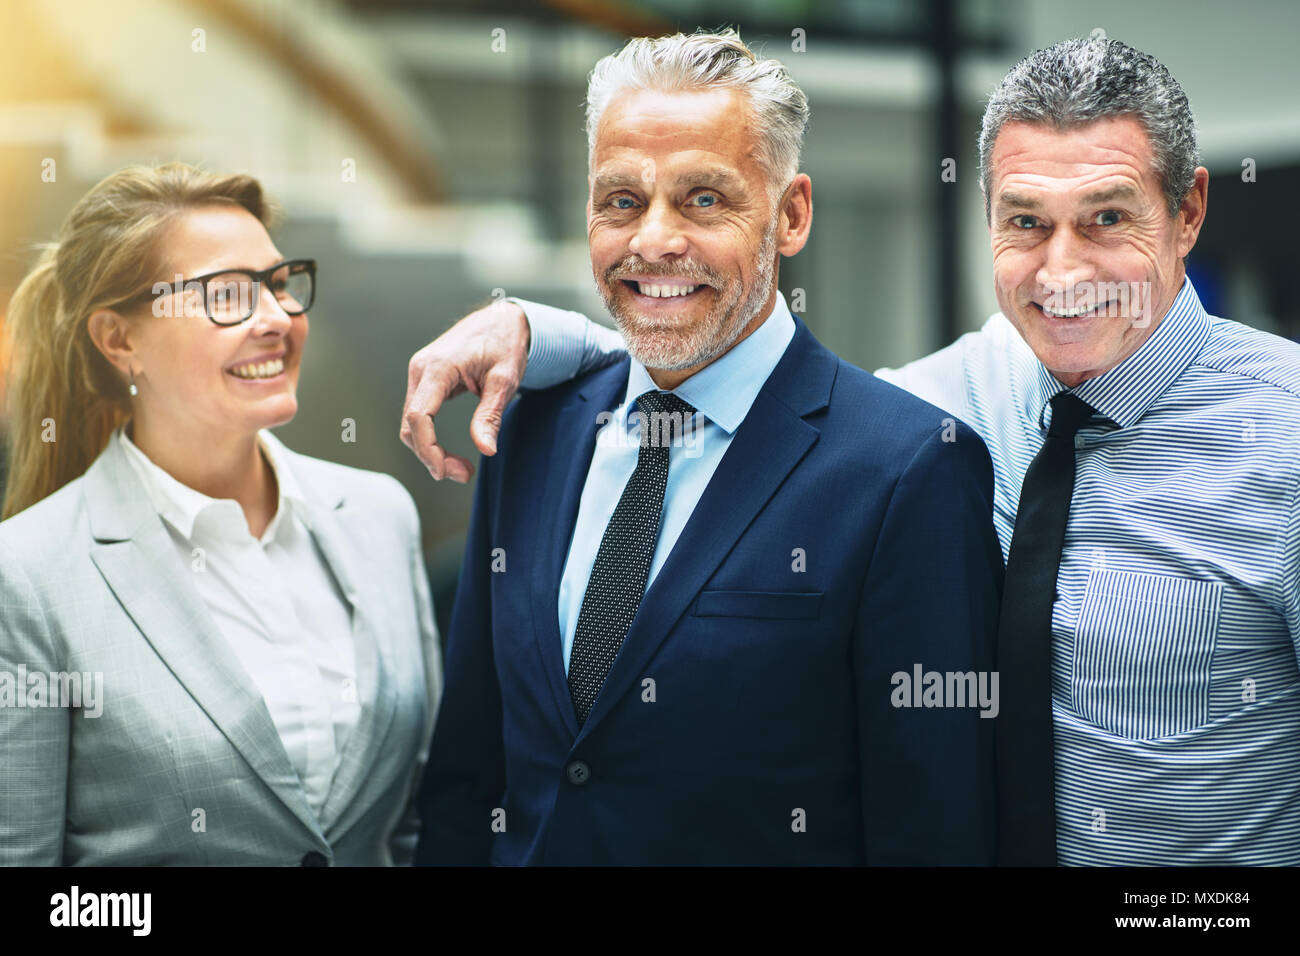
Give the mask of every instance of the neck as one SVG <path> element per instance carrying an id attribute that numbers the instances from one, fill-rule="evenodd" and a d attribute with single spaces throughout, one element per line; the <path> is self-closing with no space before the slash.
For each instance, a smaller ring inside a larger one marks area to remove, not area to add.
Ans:
<path id="1" fill-rule="evenodd" d="M 219 436 L 202 433 L 196 434 L 183 427 L 169 427 L 138 411 L 128 426 L 128 438 L 155 464 L 181 483 L 212 498 L 235 500 L 243 510 L 251 533 L 259 538 L 275 514 L 278 504 L 278 487 L 274 473 L 259 448 L 256 434 L 231 433 Z"/>
<path id="2" fill-rule="evenodd" d="M 695 374 L 718 360 L 750 335 L 764 323 L 773 311 L 778 293 L 778 285 L 774 278 L 771 293 L 763 307 L 745 327 L 727 349 L 707 361 L 686 369 L 672 370 L 647 368 L 647 373 L 656 386 L 662 390 L 673 390 Z"/>

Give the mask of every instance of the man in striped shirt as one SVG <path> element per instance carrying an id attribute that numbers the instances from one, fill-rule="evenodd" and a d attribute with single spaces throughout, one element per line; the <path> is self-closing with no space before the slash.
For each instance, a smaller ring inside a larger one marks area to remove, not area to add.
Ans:
<path id="1" fill-rule="evenodd" d="M 879 375 L 967 421 L 987 443 L 995 468 L 995 519 L 1005 556 L 1010 550 L 1025 474 L 1049 434 L 1053 396 L 1066 390 L 1095 410 L 1074 436 L 1075 475 L 1051 616 L 1051 715 L 1055 754 L 1056 860 L 1075 865 L 1300 864 L 1300 345 L 1206 314 L 1183 268 L 1207 213 L 1208 172 L 1199 165 L 1194 122 L 1183 91 L 1161 63 L 1113 39 L 1069 40 L 1018 62 L 990 97 L 981 132 L 980 160 L 1000 313 L 941 352 Z M 491 455 L 502 411 L 527 365 L 523 385 L 542 388 L 609 362 L 622 348 L 620 336 L 573 313 L 525 302 L 522 311 L 504 303 L 475 313 L 414 356 L 401 436 L 438 478 L 469 479 L 471 465 L 438 449 L 431 419 L 446 398 L 467 387 L 482 396 L 471 430 L 479 449 Z"/>

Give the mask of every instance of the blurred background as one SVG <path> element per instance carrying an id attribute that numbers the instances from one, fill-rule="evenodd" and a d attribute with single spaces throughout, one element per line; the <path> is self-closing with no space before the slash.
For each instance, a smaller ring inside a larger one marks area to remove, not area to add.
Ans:
<path id="1" fill-rule="evenodd" d="M 586 76 L 596 61 L 631 37 L 734 25 L 748 43 L 785 62 L 812 102 L 803 165 L 814 181 L 815 227 L 806 250 L 780 268 L 782 291 L 803 290 L 805 321 L 826 345 L 866 369 L 904 364 L 979 326 L 995 309 L 975 142 L 984 99 L 1004 72 L 1026 52 L 1099 29 L 1161 59 L 1182 83 L 1200 123 L 1203 158 L 1212 175 L 1208 223 L 1188 265 L 1208 310 L 1293 338 L 1300 336 L 1300 303 L 1288 294 L 1300 207 L 1300 76 L 1293 44 L 1300 33 L 1300 5 L 1291 0 L 1219 2 L 1100 0 L 532 0 L 2 0 L 0 21 L 0 305 L 77 199 L 100 178 L 128 163 L 177 159 L 257 175 L 288 211 L 274 239 L 286 256 L 315 256 L 321 273 L 294 421 L 276 432 L 300 452 L 396 475 L 416 497 L 444 635 L 473 488 L 433 480 L 397 438 L 409 356 L 462 315 L 504 293 L 580 309 L 607 322 L 592 284 L 585 240 L 586 147 L 582 127 Z M 462 397 L 439 417 L 438 436 L 455 452 L 474 455 L 466 430 L 474 400 Z M 941 180 L 945 158 L 955 160 L 955 183 Z M 343 442 L 343 419 L 355 421 L 355 441 Z"/>

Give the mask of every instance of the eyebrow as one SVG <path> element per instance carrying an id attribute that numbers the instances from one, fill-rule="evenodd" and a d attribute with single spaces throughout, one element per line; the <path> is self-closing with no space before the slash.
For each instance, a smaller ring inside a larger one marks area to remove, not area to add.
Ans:
<path id="1" fill-rule="evenodd" d="M 1081 199 L 1082 204 L 1089 206 L 1099 205 L 1117 200 L 1130 201 L 1140 198 L 1140 193 L 1133 186 L 1122 185 L 1087 193 Z M 1014 192 L 1002 192 L 998 198 L 998 206 L 1020 209 L 1035 210 L 1041 209 L 1041 203 L 1036 199 Z"/>
<path id="2" fill-rule="evenodd" d="M 639 174 L 621 173 L 609 173 L 597 175 L 593 181 L 593 191 L 608 189 L 638 187 L 643 184 L 643 179 Z"/>
<path id="3" fill-rule="evenodd" d="M 683 173 L 668 180 L 672 185 L 691 187 L 705 186 L 721 188 L 738 188 L 741 182 L 737 175 L 724 167 L 704 167 Z M 599 174 L 593 179 L 593 192 L 607 189 L 626 188 L 644 188 L 646 181 L 641 174 L 628 172 L 611 172 Z"/>
<path id="4" fill-rule="evenodd" d="M 727 187 L 739 185 L 740 179 L 729 170 L 719 167 L 707 167 L 699 170 L 693 170 L 676 178 L 675 182 L 680 185 L 699 186 L 717 185 Z"/>
<path id="5" fill-rule="evenodd" d="M 1138 190 L 1129 185 L 1121 185 L 1089 193 L 1082 197 L 1082 202 L 1086 205 L 1097 205 L 1118 200 L 1123 201 L 1129 201 L 1139 199 L 1141 195 Z"/>
<path id="6" fill-rule="evenodd" d="M 999 207 L 1007 207 L 1031 210 L 1036 210 L 1042 205 L 1036 200 L 1018 193 L 1010 192 L 1004 192 L 999 195 L 997 203 Z"/>

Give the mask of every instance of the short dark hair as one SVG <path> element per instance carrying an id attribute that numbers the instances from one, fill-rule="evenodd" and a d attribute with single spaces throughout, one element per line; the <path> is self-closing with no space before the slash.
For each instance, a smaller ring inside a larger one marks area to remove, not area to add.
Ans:
<path id="1" fill-rule="evenodd" d="M 991 217 L 991 157 L 996 137 L 1004 124 L 1011 121 L 1045 124 L 1059 130 L 1114 116 L 1133 116 L 1140 121 L 1152 143 L 1155 170 L 1161 181 L 1169 215 L 1174 216 L 1194 182 L 1194 171 L 1200 163 L 1195 121 L 1182 88 L 1165 66 L 1153 57 L 1114 39 L 1099 36 L 1067 40 L 1029 55 L 1012 67 L 991 95 L 983 117 L 979 146 L 981 187 L 985 198 L 986 218 Z"/>

